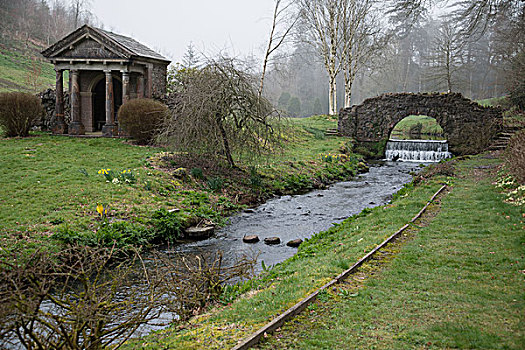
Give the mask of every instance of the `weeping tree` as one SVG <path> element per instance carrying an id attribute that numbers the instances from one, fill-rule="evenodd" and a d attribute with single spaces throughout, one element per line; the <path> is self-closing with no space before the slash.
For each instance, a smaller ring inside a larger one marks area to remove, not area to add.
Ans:
<path id="1" fill-rule="evenodd" d="M 171 95 L 168 102 L 171 112 L 159 130 L 157 137 L 159 143 L 171 146 L 176 151 L 187 152 L 191 155 L 226 159 L 230 166 L 235 167 L 234 157 L 247 156 L 257 156 L 273 151 L 280 141 L 279 118 L 270 102 L 259 96 L 257 78 L 240 62 L 234 59 L 222 57 L 215 60 L 211 59 L 199 69 L 186 70 L 179 75 L 178 90 Z"/>

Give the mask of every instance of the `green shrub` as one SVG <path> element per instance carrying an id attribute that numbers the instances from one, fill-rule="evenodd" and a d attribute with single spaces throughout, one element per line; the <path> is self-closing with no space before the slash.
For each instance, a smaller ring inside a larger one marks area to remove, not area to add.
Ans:
<path id="1" fill-rule="evenodd" d="M 512 176 L 521 184 L 525 184 L 525 130 L 521 130 L 512 137 L 507 148 L 505 152 L 505 162 L 508 169 Z"/>
<path id="2" fill-rule="evenodd" d="M 418 122 L 415 124 L 410 126 L 409 131 L 409 135 L 419 135 L 422 133 L 423 125 L 422 123 Z"/>
<path id="3" fill-rule="evenodd" d="M 120 127 L 139 143 L 142 144 L 147 144 L 152 142 L 155 133 L 159 125 L 167 114 L 169 109 L 163 104 L 157 101 L 149 99 L 134 99 L 127 102 L 120 107 L 118 114 L 118 119 Z"/>
<path id="4" fill-rule="evenodd" d="M 171 212 L 164 209 L 159 209 L 153 214 L 151 222 L 154 228 L 155 237 L 155 241 L 162 242 L 168 242 L 172 243 L 178 238 L 182 237 L 182 232 L 184 227 L 183 222 L 183 218 L 176 212 Z"/>
<path id="5" fill-rule="evenodd" d="M 136 224 L 124 221 L 118 221 L 113 223 L 103 222 L 97 231 L 95 235 L 97 246 L 124 248 L 128 246 L 142 246 L 147 245 L 150 241 L 152 234 L 146 227 Z"/>
<path id="6" fill-rule="evenodd" d="M 2 129 L 7 137 L 22 136 L 28 136 L 31 126 L 42 117 L 43 111 L 39 98 L 30 94 L 18 92 L 11 92 L 9 93 L 0 93 L 0 129 Z"/>
<path id="7" fill-rule="evenodd" d="M 258 189 L 262 187 L 262 178 L 260 174 L 258 173 L 256 168 L 252 166 L 251 168 L 250 166 L 250 183 L 252 188 L 254 189 Z"/>
<path id="8" fill-rule="evenodd" d="M 224 185 L 224 180 L 220 177 L 216 177 L 209 179 L 207 182 L 208 187 L 213 191 L 221 191 Z"/>
<path id="9" fill-rule="evenodd" d="M 60 225 L 51 237 L 67 245 L 83 245 L 95 247 L 110 247 L 114 246 L 120 249 L 131 246 L 141 246 L 148 245 L 152 237 L 152 233 L 144 226 L 124 221 L 119 221 L 111 223 L 106 221 L 102 221 L 96 232 L 88 231 L 81 231 L 77 229 L 73 229 L 67 224 Z"/>
<path id="10" fill-rule="evenodd" d="M 203 170 L 200 168 L 192 168 L 190 172 L 191 176 L 195 178 L 196 179 L 204 179 Z"/>

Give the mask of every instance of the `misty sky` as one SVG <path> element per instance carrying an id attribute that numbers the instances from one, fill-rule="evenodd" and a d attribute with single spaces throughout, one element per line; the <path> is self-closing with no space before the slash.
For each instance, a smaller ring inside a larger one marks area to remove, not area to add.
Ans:
<path id="1" fill-rule="evenodd" d="M 124 35 L 131 36 L 140 42 L 164 55 L 175 62 L 180 61 L 188 45 L 192 42 L 196 50 L 211 55 L 221 50 L 226 50 L 231 54 L 246 56 L 252 54 L 260 56 L 269 34 L 274 1 L 268 0 L 92 0 L 92 10 L 99 21 L 103 24 L 105 29 Z"/>

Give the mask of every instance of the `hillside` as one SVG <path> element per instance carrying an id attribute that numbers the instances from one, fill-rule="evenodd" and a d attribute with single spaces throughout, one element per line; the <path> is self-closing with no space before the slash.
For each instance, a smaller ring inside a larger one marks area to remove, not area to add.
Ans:
<path id="1" fill-rule="evenodd" d="M 53 69 L 53 65 L 49 63 L 40 55 L 40 51 L 46 48 L 44 44 L 36 40 L 30 38 L 26 40 L 10 33 L 3 33 L 0 37 L 0 92 L 15 91 L 19 91 L 35 93 L 54 86 L 55 82 L 55 74 Z"/>

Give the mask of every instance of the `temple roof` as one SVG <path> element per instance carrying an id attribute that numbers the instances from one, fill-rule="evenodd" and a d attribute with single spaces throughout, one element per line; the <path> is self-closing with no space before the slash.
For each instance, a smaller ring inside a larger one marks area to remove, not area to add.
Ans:
<path id="1" fill-rule="evenodd" d="M 170 61 L 156 52 L 132 38 L 97 28 L 88 25 L 84 25 L 66 36 L 42 52 L 43 56 L 49 59 L 66 57 L 69 58 L 123 58 L 127 59 L 136 58 L 144 58 L 162 61 L 169 64 Z M 74 50 L 80 46 L 85 46 L 78 50 Z"/>

